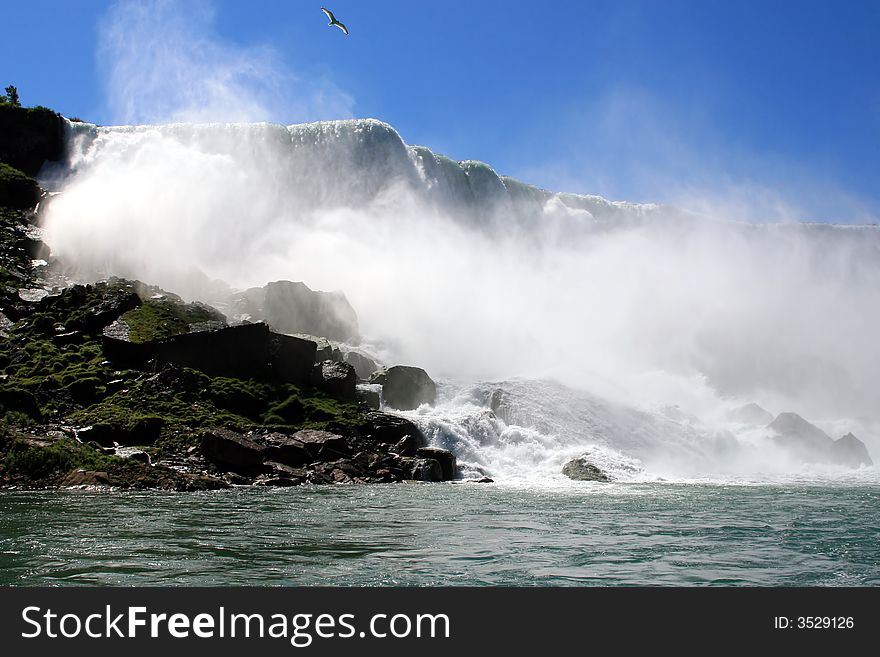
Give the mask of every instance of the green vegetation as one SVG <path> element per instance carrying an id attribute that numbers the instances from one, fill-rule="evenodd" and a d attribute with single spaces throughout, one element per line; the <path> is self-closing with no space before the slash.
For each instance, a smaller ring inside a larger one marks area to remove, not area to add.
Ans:
<path id="1" fill-rule="evenodd" d="M 7 104 L 13 107 L 21 107 L 18 91 L 15 86 L 10 85 L 5 88 L 5 95 L 0 96 L 0 104 Z"/>
<path id="2" fill-rule="evenodd" d="M 190 325 L 199 323 L 223 321 L 222 315 L 212 308 L 199 304 L 185 304 L 177 303 L 167 300 L 149 300 L 139 307 L 124 314 L 121 319 L 127 324 L 129 331 L 129 340 L 134 343 L 143 343 L 170 337 L 189 332 Z"/>
<path id="3" fill-rule="evenodd" d="M 54 476 L 65 475 L 71 471 L 80 468 L 87 470 L 106 470 L 121 460 L 117 458 L 105 455 L 91 447 L 69 438 L 60 439 L 48 444 L 21 438 L 13 438 L 5 458 L 5 468 L 7 473 L 14 476 L 24 476 L 34 480 L 44 480 Z"/>

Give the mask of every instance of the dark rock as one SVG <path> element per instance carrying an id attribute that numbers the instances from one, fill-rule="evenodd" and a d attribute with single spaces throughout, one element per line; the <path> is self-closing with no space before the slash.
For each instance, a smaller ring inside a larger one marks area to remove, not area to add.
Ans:
<path id="1" fill-rule="evenodd" d="M 24 210 L 32 208 L 38 203 L 40 196 L 40 190 L 35 180 L 16 168 L 0 162 L 0 207 L 7 207 L 13 209 Z"/>
<path id="2" fill-rule="evenodd" d="M 8 104 L 0 104 L 0 160 L 30 176 L 36 176 L 45 162 L 59 160 L 63 154 L 64 122 L 60 115 L 46 108 L 39 107 L 33 108 L 14 107 Z"/>
<path id="3" fill-rule="evenodd" d="M 582 457 L 569 460 L 562 468 L 562 474 L 574 480 L 583 481 L 610 482 L 610 478 L 599 468 Z"/>
<path id="4" fill-rule="evenodd" d="M 436 385 L 422 368 L 403 366 L 394 366 L 385 370 L 382 397 L 385 404 L 399 410 L 413 410 L 423 403 L 434 404 L 436 400 Z"/>
<path id="5" fill-rule="evenodd" d="M 370 358 L 357 351 L 351 350 L 344 353 L 343 357 L 345 361 L 354 367 L 359 379 L 366 380 L 377 370 L 377 364 Z"/>
<path id="6" fill-rule="evenodd" d="M 356 396 L 358 400 L 363 403 L 369 408 L 373 410 L 379 410 L 381 402 L 380 392 L 374 390 L 368 385 L 359 385 L 356 388 Z"/>
<path id="7" fill-rule="evenodd" d="M 416 456 L 417 448 L 418 450 L 417 442 L 414 436 L 410 435 L 406 435 L 391 448 L 391 451 L 401 456 L 410 457 Z"/>
<path id="8" fill-rule="evenodd" d="M 455 455 L 451 452 L 444 449 L 433 447 L 422 447 L 417 449 L 416 453 L 416 457 L 428 460 L 433 460 L 439 463 L 441 467 L 441 480 L 446 481 L 455 479 L 457 475 L 457 463 Z"/>
<path id="9" fill-rule="evenodd" d="M 107 486 L 112 485 L 110 476 L 107 472 L 93 471 L 78 469 L 67 475 L 60 484 L 61 487 L 90 486 Z"/>
<path id="10" fill-rule="evenodd" d="M 262 464 L 264 456 L 264 448 L 246 437 L 231 431 L 219 429 L 213 429 L 203 434 L 201 442 L 201 450 L 205 457 L 221 466 L 228 466 L 234 469 L 245 468 L 251 468 Z"/>
<path id="11" fill-rule="evenodd" d="M 315 365 L 312 374 L 312 384 L 334 398 L 352 401 L 356 399 L 357 376 L 353 367 L 347 363 L 341 363 L 327 360 Z"/>
<path id="12" fill-rule="evenodd" d="M 304 465 L 314 461 L 312 453 L 303 442 L 282 434 L 271 434 L 266 437 L 267 443 L 265 456 L 269 459 L 293 467 Z"/>
<path id="13" fill-rule="evenodd" d="M 862 465 L 869 466 L 873 466 L 873 462 L 864 443 L 851 433 L 849 433 L 834 442 L 831 447 L 831 457 L 833 461 L 838 464 L 854 468 L 858 468 Z"/>
<path id="14" fill-rule="evenodd" d="M 239 295 L 235 301 L 239 312 L 266 322 L 279 332 L 290 334 L 304 333 L 327 338 L 333 340 L 348 341 L 358 337 L 358 326 L 356 313 L 342 293 L 314 291 L 301 282 L 277 281 L 268 284 L 262 288 L 252 288 Z"/>
<path id="15" fill-rule="evenodd" d="M 290 335 L 294 337 L 312 342 L 315 346 L 314 362 L 321 362 L 327 360 L 338 360 L 333 357 L 334 352 L 334 348 L 330 341 L 323 337 L 300 333 Z"/>
<path id="16" fill-rule="evenodd" d="M 417 426 L 407 419 L 387 413 L 379 412 L 369 412 L 364 417 L 364 426 L 363 430 L 366 436 L 376 442 L 394 445 L 407 436 L 411 436 L 415 438 L 418 446 L 427 446 L 427 440 Z"/>
<path id="17" fill-rule="evenodd" d="M 834 441 L 820 429 L 793 412 L 780 413 L 767 427 L 777 434 L 773 439 L 774 443 L 795 457 L 808 462 L 829 462 L 831 458 L 831 451 Z"/>
<path id="18" fill-rule="evenodd" d="M 139 449 L 128 447 L 120 447 L 115 450 L 115 455 L 121 458 L 134 460 L 150 466 L 151 462 L 149 455 L 144 451 Z"/>
<path id="19" fill-rule="evenodd" d="M 348 449 L 345 438 L 340 435 L 325 431 L 313 430 L 308 429 L 296 432 L 291 438 L 299 442 L 305 447 L 315 460 L 328 460 L 332 458 L 336 458 L 340 455 L 348 451 Z"/>
<path id="20" fill-rule="evenodd" d="M 444 474 L 442 466 L 438 461 L 434 459 L 416 458 L 413 466 L 411 478 L 417 481 L 439 482 L 444 481 Z"/>
<path id="21" fill-rule="evenodd" d="M 99 423 L 97 424 L 79 429 L 76 433 L 77 438 L 84 443 L 94 443 L 104 448 L 114 448 L 117 441 L 117 431 L 111 425 Z"/>
<path id="22" fill-rule="evenodd" d="M 728 421 L 757 426 L 765 426 L 774 420 L 773 415 L 755 403 L 750 403 L 732 410 L 727 413 L 727 417 Z"/>
<path id="23" fill-rule="evenodd" d="M 296 337 L 278 334 L 272 334 L 271 362 L 273 374 L 275 378 L 286 383 L 291 383 L 300 385 L 309 383 L 316 360 L 316 346 L 314 342 Z"/>
<path id="24" fill-rule="evenodd" d="M 268 327 L 264 324 L 250 324 L 229 327 L 213 331 L 205 331 L 178 335 L 155 343 L 154 356 L 158 363 L 172 363 L 181 367 L 187 367 L 201 371 L 211 376 L 269 379 L 272 371 L 270 363 L 272 350 L 272 342 Z"/>
<path id="25" fill-rule="evenodd" d="M 467 480 L 467 483 L 494 483 L 493 479 L 489 477 L 483 477 L 479 479 L 475 479 Z"/>
<path id="26" fill-rule="evenodd" d="M 263 464 L 271 477 L 290 479 L 305 481 L 307 474 L 306 470 L 299 468 L 292 467 L 286 464 L 277 462 L 268 461 Z"/>
<path id="27" fill-rule="evenodd" d="M 37 239 L 27 239 L 26 244 L 27 252 L 30 258 L 38 260 L 44 260 L 48 261 L 51 255 L 50 247 L 42 241 Z"/>

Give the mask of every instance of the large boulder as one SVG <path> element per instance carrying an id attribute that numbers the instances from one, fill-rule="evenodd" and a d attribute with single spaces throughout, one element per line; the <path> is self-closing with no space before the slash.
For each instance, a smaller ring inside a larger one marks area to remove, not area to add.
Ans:
<path id="1" fill-rule="evenodd" d="M 268 327 L 264 324 L 251 324 L 223 328 L 218 330 L 193 332 L 176 336 L 155 342 L 154 357 L 159 364 L 169 363 L 198 370 L 212 376 L 269 379 L 272 373 L 271 360 L 273 343 Z"/>
<path id="2" fill-rule="evenodd" d="M 437 460 L 428 458 L 416 458 L 414 460 L 411 477 L 415 480 L 419 481 L 438 482 L 445 480 L 442 466 Z"/>
<path id="3" fill-rule="evenodd" d="M 315 364 L 312 375 L 312 384 L 334 398 L 354 401 L 356 397 L 357 376 L 355 370 L 350 364 L 331 361 L 330 360 Z"/>
<path id="4" fill-rule="evenodd" d="M 750 403 L 734 409 L 727 413 L 727 419 L 732 422 L 756 426 L 764 426 L 772 422 L 774 419 L 773 415 L 755 403 Z"/>
<path id="5" fill-rule="evenodd" d="M 608 482 L 611 480 L 606 473 L 583 457 L 578 457 L 567 462 L 562 469 L 562 474 L 573 480 L 582 481 Z"/>
<path id="6" fill-rule="evenodd" d="M 321 460 L 325 461 L 338 458 L 347 452 L 348 448 L 344 437 L 340 435 L 325 431 L 307 429 L 301 430 L 292 435 L 292 439 L 301 443 L 311 455 L 314 460 Z"/>
<path id="7" fill-rule="evenodd" d="M 289 334 L 301 333 L 322 336 L 331 340 L 350 341 L 358 337 L 358 324 L 356 314 L 342 292 L 313 291 L 302 282 L 277 281 L 269 283 L 262 288 L 252 288 L 238 295 L 234 302 L 236 309 L 241 313 L 266 322 L 276 331 Z"/>
<path id="8" fill-rule="evenodd" d="M 860 467 L 861 465 L 872 466 L 873 462 L 864 443 L 851 433 L 849 433 L 834 442 L 831 447 L 831 456 L 833 461 L 838 464 L 856 468 Z"/>
<path id="9" fill-rule="evenodd" d="M 204 433 L 201 442 L 201 450 L 204 456 L 218 465 L 235 469 L 250 469 L 262 464 L 264 459 L 264 447 L 244 436 L 229 430 L 213 429 Z"/>
<path id="10" fill-rule="evenodd" d="M 442 475 L 442 480 L 446 481 L 455 479 L 457 475 L 457 464 L 455 455 L 450 451 L 444 449 L 433 447 L 422 447 L 417 449 L 416 453 L 416 457 L 422 459 L 433 460 L 440 464 Z"/>
<path id="11" fill-rule="evenodd" d="M 354 367 L 358 377 L 363 380 L 368 380 L 373 373 L 378 369 L 377 363 L 367 356 L 356 350 L 349 350 L 343 353 L 343 357 L 344 361 L 350 364 Z"/>
<path id="12" fill-rule="evenodd" d="M 436 385 L 423 369 L 415 367 L 398 365 L 375 373 L 370 382 L 382 384 L 382 398 L 386 405 L 399 410 L 412 410 L 418 408 L 422 403 L 434 404 L 436 400 Z"/>
<path id="13" fill-rule="evenodd" d="M 427 439 L 418 427 L 406 418 L 382 412 L 370 412 L 364 416 L 364 426 L 362 430 L 366 437 L 376 442 L 392 445 L 399 443 L 405 436 L 410 436 L 415 439 L 417 446 L 427 446 Z"/>
<path id="14" fill-rule="evenodd" d="M 315 343 L 311 341 L 292 336 L 277 334 L 272 334 L 272 344 L 270 353 L 273 375 L 275 379 L 288 383 L 303 385 L 310 382 L 316 358 L 315 356 L 316 348 Z"/>
<path id="15" fill-rule="evenodd" d="M 831 451 L 834 441 L 822 430 L 795 413 L 788 412 L 779 414 L 767 427 L 776 434 L 772 439 L 775 444 L 793 456 L 807 462 L 829 462 L 831 458 Z"/>

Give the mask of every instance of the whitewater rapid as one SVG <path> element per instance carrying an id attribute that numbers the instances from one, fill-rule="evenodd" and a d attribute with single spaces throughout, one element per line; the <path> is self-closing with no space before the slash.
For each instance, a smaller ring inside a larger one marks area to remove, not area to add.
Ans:
<path id="1" fill-rule="evenodd" d="M 563 462 L 586 453 L 619 481 L 721 479 L 735 481 L 793 476 L 844 477 L 838 470 L 790 463 L 768 448 L 765 428 L 728 421 L 727 412 L 752 401 L 776 413 L 797 412 L 836 438 L 852 430 L 880 461 L 880 355 L 875 338 L 880 319 L 880 231 L 877 226 L 735 223 L 700 217 L 667 206 L 607 201 L 599 197 L 549 192 L 501 175 L 482 162 L 451 160 L 422 146 L 407 145 L 392 127 L 374 119 L 283 126 L 264 123 L 101 127 L 68 122 L 66 160 L 41 171 L 41 183 L 56 193 L 40 212 L 47 239 L 64 273 L 79 281 L 115 275 L 141 279 L 221 307 L 232 291 L 277 280 L 301 280 L 314 289 L 342 290 L 358 313 L 364 346 L 383 363 L 420 365 L 443 384 L 439 404 L 408 413 L 437 445 L 454 449 L 466 473 L 516 481 L 560 481 Z M 509 401 L 503 412 L 492 411 L 489 398 L 500 389 Z"/>

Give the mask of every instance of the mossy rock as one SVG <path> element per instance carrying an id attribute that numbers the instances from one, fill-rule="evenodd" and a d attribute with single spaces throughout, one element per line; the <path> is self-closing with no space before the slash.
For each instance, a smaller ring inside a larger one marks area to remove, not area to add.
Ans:
<path id="1" fill-rule="evenodd" d="M 209 306 L 198 303 L 183 304 L 167 299 L 146 301 L 143 305 L 122 315 L 121 321 L 126 324 L 128 341 L 135 343 L 144 343 L 163 339 L 190 332 L 192 326 L 202 324 L 216 326 L 226 326 L 226 318 L 220 313 Z"/>
<path id="2" fill-rule="evenodd" d="M 14 167 L 0 162 L 0 206 L 21 210 L 32 208 L 36 205 L 40 197 L 40 190 L 35 180 Z"/>

